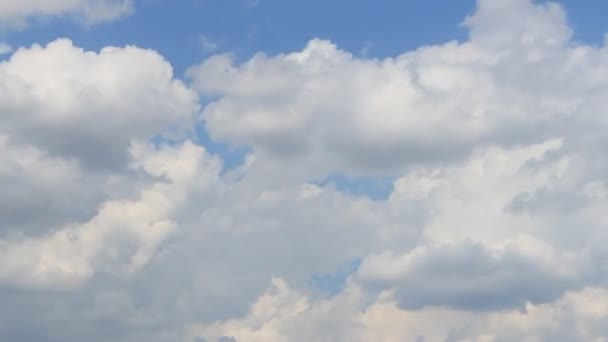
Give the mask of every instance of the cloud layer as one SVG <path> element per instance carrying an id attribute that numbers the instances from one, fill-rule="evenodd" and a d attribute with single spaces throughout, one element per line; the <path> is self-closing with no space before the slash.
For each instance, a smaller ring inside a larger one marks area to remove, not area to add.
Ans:
<path id="1" fill-rule="evenodd" d="M 272 56 L 261 54 L 239 63 L 229 55 L 214 55 L 188 69 L 188 84 L 175 78 L 170 64 L 156 52 L 136 47 L 107 47 L 98 52 L 82 50 L 63 38 L 46 45 L 19 48 L 0 64 L 0 242 L 0 317 L 0 340 L 33 341 L 411 341 L 603 341 L 608 334 L 607 279 L 608 163 L 602 147 L 608 140 L 604 103 L 608 95 L 608 49 L 573 42 L 564 9 L 556 4 L 517 0 L 478 0 L 476 11 L 464 21 L 470 32 L 468 40 L 423 47 L 387 59 L 358 58 L 327 40 L 313 39 L 301 50 Z M 365 179 L 394 179 L 391 193 L 382 200 L 351 192 L 327 180 L 333 175 Z M 247 150 L 243 164 L 229 168 L 191 133 L 202 123 L 213 140 Z M 93 3 L 74 1 L 47 7 L 10 7 L 19 15 L 85 12 Z M 97 2 L 99 7 L 129 3 Z"/>

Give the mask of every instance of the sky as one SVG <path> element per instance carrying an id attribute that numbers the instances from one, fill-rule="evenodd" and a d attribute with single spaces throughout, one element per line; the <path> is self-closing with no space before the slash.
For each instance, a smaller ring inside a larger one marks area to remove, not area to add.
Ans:
<path id="1" fill-rule="evenodd" d="M 477 0 L 346 1 L 212 0 L 0 0 L 0 340 L 26 342 L 127 342 L 454 341 L 606 341 L 608 337 L 608 163 L 603 146 L 608 142 L 608 45 L 605 1 Z"/>

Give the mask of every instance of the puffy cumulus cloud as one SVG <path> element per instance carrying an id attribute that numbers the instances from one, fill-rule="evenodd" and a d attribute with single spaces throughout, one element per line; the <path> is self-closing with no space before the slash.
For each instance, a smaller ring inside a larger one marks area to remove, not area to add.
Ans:
<path id="1" fill-rule="evenodd" d="M 356 278 L 371 289 L 395 288 L 395 297 L 402 307 L 411 309 L 437 305 L 469 310 L 487 310 L 521 308 L 526 302 L 545 303 L 553 301 L 565 292 L 590 284 L 604 283 L 606 274 L 604 249 L 598 246 L 596 238 L 604 235 L 605 215 L 601 213 L 606 206 L 605 187 L 601 178 L 592 177 L 585 157 L 564 152 L 562 144 L 558 139 L 541 144 L 505 150 L 492 148 L 473 154 L 466 163 L 440 169 L 418 170 L 397 180 L 389 202 L 402 204 L 417 203 L 420 210 L 432 213 L 425 222 L 418 245 L 414 248 L 392 248 L 364 260 Z"/>
<path id="2" fill-rule="evenodd" d="M 383 254 L 366 259 L 358 274 L 362 281 L 383 289 L 388 287 L 397 288 L 396 295 L 399 304 L 406 308 L 417 309 L 434 305 L 442 305 L 471 310 L 489 310 L 509 308 L 521 308 L 528 302 L 543 303 L 552 301 L 560 296 L 569 287 L 579 286 L 589 279 L 589 269 L 582 260 L 578 260 L 576 255 L 559 255 L 548 246 L 538 241 L 520 239 L 501 246 L 489 246 L 468 241 L 456 245 L 420 246 L 406 254 L 398 256 Z"/>
<path id="3" fill-rule="evenodd" d="M 534 3 L 528 0 L 499 0 L 495 1 L 481 0 L 477 2 L 477 13 L 465 19 L 465 24 L 469 27 L 471 40 L 487 48 L 504 52 L 517 50 L 523 48 L 529 52 L 542 53 L 555 48 L 559 49 L 571 36 L 572 31 L 566 23 L 566 12 L 557 2 Z"/>
<path id="4" fill-rule="evenodd" d="M 133 0 L 49 0 L 45 1 L 31 0 L 5 0 L 0 3 L 0 25 L 12 27 L 24 27 L 29 19 L 40 17 L 65 16 L 74 16 L 87 24 L 92 24 L 100 22 L 112 20 L 130 14 L 133 10 Z"/>
<path id="5" fill-rule="evenodd" d="M 142 146 L 142 141 L 188 127 L 199 107 L 197 96 L 179 81 L 173 79 L 171 66 L 156 52 L 133 47 L 120 48 L 108 47 L 98 53 L 85 51 L 72 45 L 69 40 L 61 39 L 42 47 L 21 48 L 0 64 L 0 107 L 3 114 L 0 118 L 0 183 L 3 190 L 0 195 L 1 256 L 0 281 L 4 286 L 32 288 L 62 288 L 76 286 L 99 271 L 110 273 L 131 272 L 145 265 L 161 242 L 174 230 L 173 211 L 196 186 L 219 172 L 221 163 L 212 160 L 202 148 L 187 143 L 181 148 L 159 149 Z"/>
<path id="6" fill-rule="evenodd" d="M 77 225 L 70 225 L 47 236 L 32 238 L 11 239 L 0 241 L 0 253 L 2 261 L 0 265 L 0 283 L 27 288 L 59 288 L 76 286 L 91 276 L 97 270 L 113 273 L 131 273 L 145 265 L 153 255 L 158 246 L 177 227 L 171 216 L 193 187 L 205 189 L 213 183 L 221 168 L 221 164 L 207 155 L 203 148 L 187 143 L 179 148 L 167 148 L 156 151 L 137 145 L 133 151 L 137 166 L 150 175 L 159 177 L 159 181 L 141 190 L 138 198 L 111 200 L 101 204 L 98 213 L 88 222 Z"/>
<path id="7" fill-rule="evenodd" d="M 407 61 L 402 58 L 379 61 L 355 58 L 327 41 L 313 39 L 303 51 L 274 57 L 258 55 L 242 65 L 234 65 L 229 56 L 212 57 L 188 72 L 200 93 L 221 97 L 204 109 L 203 117 L 213 138 L 239 145 L 251 145 L 260 155 L 269 154 L 271 158 L 282 160 L 308 161 L 314 164 L 306 169 L 309 174 L 314 168 L 320 172 L 370 170 L 389 170 L 407 163 L 452 158 L 487 130 L 484 123 L 468 117 L 471 113 L 439 108 L 441 97 L 419 90 Z M 467 86 L 462 81 L 469 83 L 468 93 L 478 92 L 477 86 L 484 83 L 484 74 L 474 74 L 464 70 L 453 76 L 452 87 L 463 94 L 467 92 Z M 451 144 L 433 139 L 435 133 L 441 133 L 446 139 L 452 139 Z M 452 117 L 459 125 L 452 125 Z"/>
<path id="8" fill-rule="evenodd" d="M 237 341 L 262 341 L 266 342 L 303 341 L 425 341 L 433 342 L 446 341 L 603 341 L 608 332 L 602 323 L 608 318 L 608 307 L 605 303 L 608 293 L 604 288 L 587 288 L 565 294 L 553 303 L 536 305 L 528 302 L 523 310 L 512 310 L 484 313 L 456 310 L 438 306 L 421 310 L 406 310 L 398 308 L 391 292 L 383 293 L 369 303 L 359 288 L 351 287 L 337 297 L 323 300 L 314 299 L 290 288 L 282 279 L 274 279 L 271 288 L 258 298 L 247 315 L 243 318 L 192 326 L 186 332 L 183 341 L 215 341 L 227 336 Z"/>
<path id="9" fill-rule="evenodd" d="M 424 337 L 428 340 L 546 340 L 557 335 L 575 339 L 602 336 L 601 317 L 593 319 L 586 315 L 567 315 L 573 309 L 562 303 L 574 293 L 587 293 L 584 286 L 596 286 L 586 298 L 605 292 L 605 266 L 599 239 L 603 231 L 601 223 L 577 230 L 578 239 L 571 239 L 566 232 L 598 218 L 605 200 L 596 195 L 583 210 L 598 206 L 594 211 L 543 209 L 541 217 L 508 209 L 512 198 L 522 191 L 559 184 L 569 172 L 555 153 L 563 147 L 559 140 L 542 144 L 508 149 L 488 148 L 449 168 L 411 173 L 398 180 L 393 194 L 385 203 L 350 196 L 315 185 L 271 187 L 255 178 L 250 165 L 234 172 L 240 177 L 209 178 L 222 183 L 216 191 L 201 190 L 180 203 L 171 218 L 176 227 L 169 240 L 151 261 L 125 284 L 96 278 L 85 286 L 78 297 L 44 297 L 38 301 L 63 305 L 53 320 L 70 322 L 72 312 L 87 313 L 78 319 L 78 329 L 48 330 L 50 335 L 78 340 L 96 333 L 99 320 L 111 321 L 108 327 L 124 341 L 155 340 L 214 341 L 222 336 L 240 341 L 272 340 L 406 340 Z M 363 256 L 362 266 L 350 278 L 345 291 L 324 301 L 309 293 L 308 278 L 319 273 L 332 273 L 342 260 Z M 146 162 L 135 162 L 153 176 L 173 172 L 181 174 L 185 168 L 160 162 L 178 150 L 169 149 L 152 153 Z M 128 271 L 131 264 L 126 259 L 112 259 L 103 252 L 99 270 L 107 273 L 108 265 Z M 258 301 L 249 315 L 246 308 L 266 286 L 268 279 L 277 274 L 290 282 L 275 280 L 272 289 Z M 567 334 L 562 329 L 571 319 L 577 327 Z M 122 308 L 119 312 L 108 310 L 108 299 Z M 99 248 L 118 249 L 110 239 Z M 100 298 L 84 305 L 82 296 Z M 483 215 L 493 216 L 496 220 L 484 224 Z M 451 324 L 437 329 L 438 318 Z M 461 210 L 450 210 L 453 202 L 462 206 Z M 590 191 L 581 186 L 581 194 Z"/>
<path id="10" fill-rule="evenodd" d="M 574 123 L 580 129 L 591 129 L 600 118 L 596 115 L 604 95 L 598 93 L 606 62 L 606 49 L 572 44 L 569 39 L 570 33 L 562 8 L 555 4 L 535 4 L 527 0 L 512 1 L 479 1 L 477 12 L 464 21 L 470 30 L 470 40 L 425 47 L 386 59 L 357 58 L 326 40 L 314 39 L 301 51 L 271 56 L 259 54 L 239 65 L 228 55 L 215 56 L 190 69 L 189 74 L 200 93 L 215 99 L 203 112 L 203 117 L 213 138 L 237 145 L 250 145 L 261 155 L 274 159 L 303 162 L 308 174 L 329 172 L 362 173 L 373 171 L 395 174 L 412 165 L 447 162 L 467 155 L 472 149 L 496 143 L 509 145 L 543 141 L 552 137 L 566 135 L 578 140 L 571 128 Z"/>
<path id="11" fill-rule="evenodd" d="M 220 142 L 250 147 L 243 165 L 223 171 L 220 159 L 190 142 L 152 144 L 149 140 L 188 125 L 200 111 L 196 93 L 172 77 L 171 68 L 156 52 L 130 47 L 84 52 L 63 39 L 44 47 L 20 48 L 0 65 L 0 129 L 0 185 L 8 191 L 0 192 L 0 300 L 9 310 L 0 308 L 0 339 L 56 341 L 342 341 L 600 341 L 607 336 L 606 321 L 608 190 L 605 183 L 608 166 L 602 146 L 607 142 L 605 106 L 607 49 L 572 43 L 564 12 L 558 5 L 528 1 L 479 0 L 477 11 L 465 20 L 471 35 L 466 41 L 425 47 L 383 60 L 356 57 L 323 40 L 313 40 L 302 51 L 271 56 L 259 55 L 239 65 L 227 56 L 213 56 L 189 71 L 193 86 L 206 101 L 201 116 L 211 136 Z M 385 201 L 353 195 L 318 181 L 333 173 L 373 177 L 378 174 L 394 177 L 393 190 Z M 327 294 L 317 280 L 333 281 Z M 344 263 L 360 265 L 343 272 Z"/>
<path id="12" fill-rule="evenodd" d="M 0 63 L 0 109 L 4 114 L 0 119 L 0 132 L 10 134 L 13 140 L 26 144 L 35 145 L 51 154 L 75 159 L 89 167 L 118 167 L 126 161 L 131 140 L 148 139 L 174 126 L 182 125 L 198 111 L 198 97 L 179 81 L 173 79 L 172 68 L 160 55 L 153 51 L 130 46 L 124 48 L 106 47 L 98 53 L 79 49 L 66 39 L 58 39 L 44 47 L 37 45 L 27 48 L 18 49 L 9 60 Z"/>
<path id="13" fill-rule="evenodd" d="M 133 143 L 181 131 L 188 128 L 199 109 L 197 96 L 179 81 L 173 79 L 171 66 L 154 51 L 131 47 L 120 48 L 108 47 L 98 53 L 82 50 L 64 38 L 43 46 L 35 45 L 29 48 L 20 48 L 0 64 L 0 168 L 0 232 L 14 237 L 43 235 L 69 224 L 85 224 L 98 210 L 98 206 L 104 202 L 135 195 L 145 180 L 127 167 L 130 159 L 129 150 Z"/>

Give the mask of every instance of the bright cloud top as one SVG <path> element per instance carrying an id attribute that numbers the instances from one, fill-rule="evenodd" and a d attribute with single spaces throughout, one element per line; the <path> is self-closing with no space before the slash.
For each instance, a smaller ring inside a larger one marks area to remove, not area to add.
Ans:
<path id="1" fill-rule="evenodd" d="M 384 60 L 355 56 L 325 39 L 312 39 L 302 50 L 273 55 L 258 54 L 242 62 L 227 54 L 212 56 L 189 68 L 187 84 L 175 78 L 170 64 L 157 52 L 136 47 L 107 47 L 97 52 L 82 50 L 66 39 L 18 49 L 0 63 L 0 144 L 0 300 L 14 310 L 0 309 L 0 340 L 84 341 L 351 341 L 603 341 L 608 335 L 607 279 L 608 164 L 603 147 L 608 141 L 605 101 L 608 96 L 608 48 L 574 43 L 562 6 L 525 0 L 478 0 L 476 12 L 464 20 L 470 34 L 466 41 L 424 46 Z M 391 177 L 394 187 L 385 201 L 351 194 L 321 180 L 335 174 L 353 177 Z M 243 165 L 224 169 L 222 155 L 211 153 L 218 143 L 247 150 Z M 214 141 L 205 146 L 193 134 L 201 123 Z"/>

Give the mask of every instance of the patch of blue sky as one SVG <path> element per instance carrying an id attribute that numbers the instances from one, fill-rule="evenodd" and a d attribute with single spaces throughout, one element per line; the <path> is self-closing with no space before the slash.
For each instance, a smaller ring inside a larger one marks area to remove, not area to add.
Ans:
<path id="1" fill-rule="evenodd" d="M 608 2 L 604 0 L 587 0 L 583 1 L 577 0 L 560 0 L 555 2 L 563 5 L 566 11 L 569 25 L 573 32 L 573 39 L 577 42 L 599 46 L 604 45 L 606 33 L 608 32 L 608 22 L 606 18 L 608 14 Z"/>
<path id="2" fill-rule="evenodd" d="M 310 282 L 312 287 L 323 294 L 330 296 L 332 296 L 342 292 L 346 284 L 348 277 L 357 271 L 361 264 L 361 258 L 353 258 L 355 259 L 348 260 L 340 264 L 336 269 L 336 270 L 330 273 L 316 274 L 312 276 Z"/>
<path id="3" fill-rule="evenodd" d="M 199 121 L 194 126 L 193 130 L 180 134 L 159 134 L 153 137 L 148 141 L 156 147 L 165 146 L 176 146 L 180 145 L 186 140 L 191 140 L 196 144 L 205 148 L 207 152 L 213 155 L 218 156 L 222 159 L 222 168 L 221 175 L 227 172 L 235 169 L 244 164 L 246 156 L 252 151 L 248 146 L 231 146 L 227 144 L 213 140 L 208 133 L 203 122 Z"/>
<path id="4" fill-rule="evenodd" d="M 322 186 L 330 186 L 341 192 L 354 196 L 362 196 L 367 197 L 373 200 L 382 201 L 387 199 L 393 191 L 394 177 L 384 176 L 348 176 L 343 174 L 335 173 L 320 181 L 312 182 L 315 184 Z"/>
<path id="5" fill-rule="evenodd" d="M 203 122 L 199 122 L 195 127 L 195 135 L 194 139 L 196 143 L 204 147 L 210 153 L 221 157 L 223 162 L 222 174 L 239 167 L 244 164 L 246 156 L 251 152 L 251 148 L 247 146 L 239 146 L 235 147 L 224 143 L 213 140 L 208 133 Z"/>

